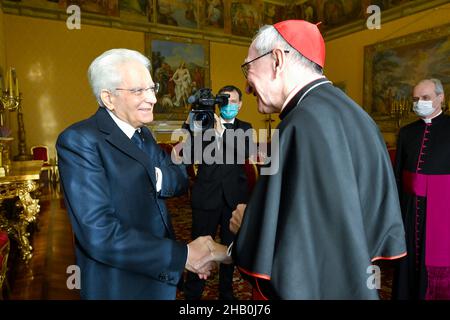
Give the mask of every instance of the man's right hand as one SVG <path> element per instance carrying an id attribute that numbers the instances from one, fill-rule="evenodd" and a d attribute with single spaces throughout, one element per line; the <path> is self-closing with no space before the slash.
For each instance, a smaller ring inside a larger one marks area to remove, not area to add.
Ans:
<path id="1" fill-rule="evenodd" d="M 232 263 L 232 257 L 228 255 L 228 247 L 222 244 L 215 242 L 210 238 L 206 241 L 208 248 L 209 246 L 210 254 L 203 257 L 198 263 L 196 267 L 202 269 L 207 266 L 211 264 L 221 263 L 228 264 Z"/>
<path id="2" fill-rule="evenodd" d="M 206 279 L 216 267 L 216 263 L 210 259 L 211 255 L 210 245 L 209 242 L 214 240 L 212 240 L 211 236 L 203 236 L 196 239 L 188 244 L 188 255 L 185 267 L 188 270 L 192 272 L 197 273 L 200 279 Z"/>

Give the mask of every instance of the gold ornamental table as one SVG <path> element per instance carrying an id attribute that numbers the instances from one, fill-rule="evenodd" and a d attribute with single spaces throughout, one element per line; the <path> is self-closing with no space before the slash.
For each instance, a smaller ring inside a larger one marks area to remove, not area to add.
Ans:
<path id="1" fill-rule="evenodd" d="M 18 215 L 14 213 L 8 212 L 2 208 L 0 212 L 0 229 L 6 230 L 10 236 L 16 240 L 20 249 L 22 258 L 26 263 L 32 258 L 32 247 L 29 240 L 30 233 L 27 231 L 29 224 L 35 221 L 40 208 L 37 199 L 33 199 L 30 193 L 38 189 L 41 169 L 43 165 L 43 161 L 39 160 L 33 160 L 31 161 L 13 161 L 10 168 L 4 177 L 0 177 L 0 204 L 7 199 L 18 199 L 14 205 L 19 208 Z"/>

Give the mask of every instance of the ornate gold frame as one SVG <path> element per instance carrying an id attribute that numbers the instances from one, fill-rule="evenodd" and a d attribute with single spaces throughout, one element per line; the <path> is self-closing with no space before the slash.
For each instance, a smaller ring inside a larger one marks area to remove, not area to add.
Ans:
<path id="1" fill-rule="evenodd" d="M 210 69 L 209 62 L 210 58 L 209 45 L 209 41 L 173 36 L 160 36 L 152 34 L 146 34 L 145 43 L 147 56 L 152 60 L 152 76 L 155 82 L 158 77 L 155 74 L 159 71 L 155 68 L 155 60 L 152 56 L 152 42 L 157 41 L 161 44 L 167 41 L 167 51 L 177 47 L 178 45 L 181 53 L 190 51 L 189 46 L 193 45 L 202 47 L 203 53 L 203 83 L 202 87 L 210 87 Z M 171 132 L 175 128 L 180 128 L 182 123 L 186 118 L 189 110 L 185 109 L 175 114 L 168 112 L 161 112 L 163 108 L 163 93 L 158 93 L 158 101 L 154 111 L 154 120 L 150 126 L 154 131 L 165 132 Z M 170 56 L 164 56 L 164 62 L 168 63 L 171 67 L 172 71 L 174 73 L 182 61 L 187 65 L 194 60 L 183 60 L 186 59 L 195 59 L 186 54 L 180 58 L 180 56 L 175 54 Z M 190 71 L 191 80 L 194 80 L 191 69 Z"/>
<path id="2" fill-rule="evenodd" d="M 414 85 L 419 81 L 425 78 L 441 77 L 446 92 L 450 92 L 450 82 L 438 75 L 447 74 L 447 80 L 450 76 L 450 69 L 445 69 L 446 66 L 436 63 L 437 59 L 448 60 L 450 52 L 444 49 L 450 47 L 450 24 L 440 26 L 364 47 L 364 75 L 363 104 L 364 108 L 374 119 L 380 127 L 381 132 L 396 132 L 399 127 L 416 120 L 416 116 L 411 112 L 400 122 L 391 114 L 389 99 L 391 92 L 397 94 L 398 98 L 404 97 L 409 108 L 411 104 L 409 100 Z M 428 64 L 429 68 L 425 68 L 421 74 L 412 70 L 420 61 Z M 387 86 L 388 90 L 379 91 L 382 88 L 375 89 L 374 81 L 376 76 L 381 81 L 381 86 Z M 380 110 L 376 108 L 375 101 L 384 104 L 386 110 Z M 379 70 L 386 70 L 382 75 Z M 376 74 L 373 69 L 379 69 Z M 409 71 L 399 71 L 407 68 Z M 382 99 L 381 94 L 387 97 Z M 440 51 L 435 49 L 440 47 Z"/>

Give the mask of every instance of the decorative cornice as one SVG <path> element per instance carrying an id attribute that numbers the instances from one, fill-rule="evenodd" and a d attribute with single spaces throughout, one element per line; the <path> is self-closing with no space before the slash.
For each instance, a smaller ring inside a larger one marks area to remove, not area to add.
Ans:
<path id="1" fill-rule="evenodd" d="M 251 38 L 238 36 L 220 32 L 215 32 L 204 29 L 199 29 L 176 27 L 144 21 L 138 21 L 122 19 L 118 17 L 107 16 L 91 13 L 83 12 L 82 19 L 83 24 L 121 29 L 140 32 L 147 32 L 162 35 L 167 35 L 199 39 L 244 46 L 248 46 L 251 42 Z M 24 16 L 63 21 L 67 20 L 67 13 L 62 9 L 56 9 L 42 8 L 5 0 L 1 0 L 0 5 L 4 13 Z M 415 0 L 400 6 L 389 9 L 381 13 L 381 24 L 401 18 L 448 3 L 450 0 Z M 360 19 L 323 32 L 326 41 L 332 40 L 357 32 L 362 31 L 366 29 L 366 19 Z M 287 5 L 294 3 L 300 3 L 303 1 L 289 1 L 267 0 L 266 2 Z"/>
<path id="2" fill-rule="evenodd" d="M 244 46 L 248 46 L 251 42 L 250 38 L 223 33 L 200 29 L 177 27 L 160 24 L 145 21 L 137 21 L 120 19 L 119 17 L 105 16 L 93 13 L 83 12 L 82 17 L 82 23 L 88 25 L 106 27 L 139 32 L 150 33 L 160 35 L 166 35 L 198 39 Z M 8 1 L 0 1 L 4 9 L 4 13 L 9 14 L 39 18 L 62 21 L 66 21 L 67 17 L 67 13 L 61 9 L 55 9 L 41 8 Z"/>

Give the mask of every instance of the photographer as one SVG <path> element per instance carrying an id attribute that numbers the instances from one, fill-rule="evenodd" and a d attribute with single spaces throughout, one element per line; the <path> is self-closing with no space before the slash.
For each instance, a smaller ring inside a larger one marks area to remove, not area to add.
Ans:
<path id="1" fill-rule="evenodd" d="M 233 235 L 229 228 L 229 221 L 231 217 L 231 213 L 239 203 L 247 203 L 248 196 L 247 180 L 243 165 L 236 161 L 237 153 L 244 151 L 244 157 L 248 159 L 250 142 L 249 135 L 236 137 L 225 133 L 226 130 L 240 130 L 246 131 L 252 129 L 251 124 L 237 119 L 237 115 L 242 106 L 242 93 L 237 87 L 230 85 L 220 89 L 217 96 L 224 94 L 229 94 L 228 103 L 224 105 L 219 104 L 220 117 L 213 113 L 215 119 L 214 124 L 215 134 L 210 141 L 202 141 L 202 150 L 214 144 L 215 151 L 220 153 L 220 155 L 215 154 L 215 160 L 211 165 L 201 161 L 198 167 L 198 173 L 192 191 L 192 239 L 196 238 L 200 235 L 210 235 L 214 238 L 220 224 L 220 233 L 221 243 L 228 246 L 233 240 Z M 219 300 L 234 300 L 232 284 L 234 265 L 227 265 L 221 264 L 219 275 Z M 185 298 L 189 300 L 201 299 L 205 281 L 200 279 L 195 273 L 189 272 L 185 284 Z M 183 125 L 183 128 L 188 130 L 193 134 L 192 114 Z M 227 147 L 227 138 L 232 137 L 234 141 L 228 141 L 229 150 L 233 152 L 233 161 L 227 161 L 226 153 Z M 240 144 L 245 143 L 244 150 L 235 146 Z M 246 141 L 235 141 L 243 138 Z"/>

